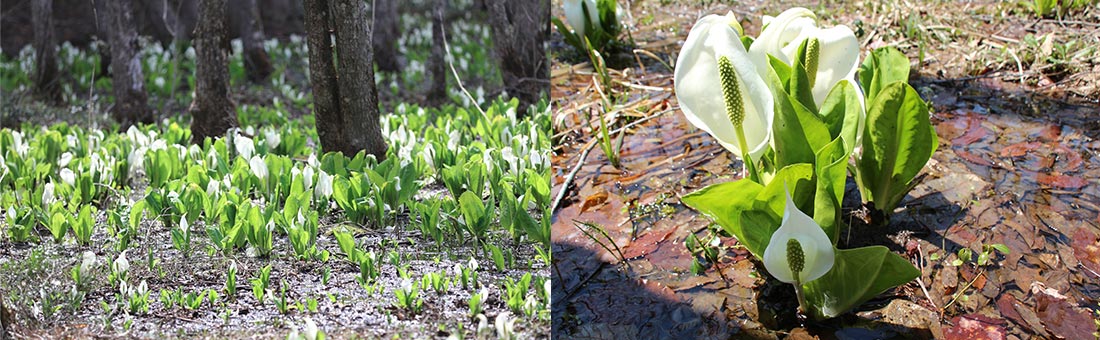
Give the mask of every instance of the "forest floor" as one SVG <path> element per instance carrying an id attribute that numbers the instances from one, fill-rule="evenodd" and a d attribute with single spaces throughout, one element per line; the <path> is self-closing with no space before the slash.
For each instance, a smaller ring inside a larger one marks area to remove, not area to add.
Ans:
<path id="1" fill-rule="evenodd" d="M 606 107 L 594 84 L 594 68 L 555 35 L 552 70 L 554 135 L 552 193 L 565 196 L 553 214 L 553 329 L 560 338 L 616 337 L 621 338 L 772 338 L 817 336 L 823 338 L 1093 338 L 1100 324 L 1100 184 L 1100 125 L 1095 122 L 1100 109 L 1100 10 L 1090 4 L 1061 16 L 1042 18 L 1017 1 L 908 1 L 807 3 L 750 1 L 731 5 L 676 1 L 636 1 L 624 9 L 637 50 L 607 57 L 620 63 L 611 67 L 613 107 Z M 886 228 L 869 227 L 862 219 L 857 187 L 850 179 L 843 207 L 849 227 L 841 232 L 840 249 L 882 243 L 921 269 L 919 278 L 830 321 L 801 323 L 793 318 L 794 299 L 789 287 L 763 274 L 761 264 L 731 237 L 720 237 L 721 260 L 698 275 L 690 271 L 695 257 L 684 245 L 689 234 L 705 241 L 716 230 L 709 220 L 680 203 L 680 197 L 703 187 L 740 178 L 740 163 L 704 132 L 692 126 L 678 109 L 671 67 L 694 20 L 711 13 L 735 12 L 748 36 L 759 34 L 761 15 L 773 15 L 799 5 L 817 12 L 823 26 L 845 24 L 855 31 L 865 53 L 880 46 L 896 46 L 913 61 L 910 82 L 933 107 L 932 118 L 941 144 Z M 622 166 L 614 167 L 598 143 L 599 115 L 608 122 Z M 992 244 L 1007 245 L 1008 254 L 991 251 Z M 984 252 L 992 261 L 973 260 Z"/>
<path id="2" fill-rule="evenodd" d="M 237 40 L 230 61 L 231 90 L 245 138 L 220 139 L 211 145 L 188 146 L 188 115 L 194 66 L 193 52 L 174 51 L 151 42 L 142 43 L 146 85 L 159 123 L 119 132 L 107 113 L 111 103 L 110 77 L 99 74 L 97 47 L 61 46 L 59 53 L 66 86 L 64 105 L 45 105 L 29 97 L 32 51 L 0 60 L 3 77 L 0 103 L 0 302 L 7 310 L 14 338 L 286 338 L 294 333 L 306 337 L 309 323 L 332 338 L 486 338 L 505 332 L 520 339 L 549 337 L 549 248 L 533 229 L 517 229 L 502 214 L 530 213 L 537 229 L 550 213 L 534 200 L 548 195 L 549 111 L 545 103 L 528 110 L 497 98 L 501 84 L 488 27 L 471 1 L 451 2 L 457 14 L 448 31 L 455 70 L 473 98 L 461 93 L 448 66 L 448 99 L 439 109 L 422 106 L 431 80 L 427 70 L 431 33 L 428 17 L 410 13 L 402 16 L 402 73 L 377 73 L 391 167 L 412 170 L 395 175 L 417 185 L 410 198 L 385 206 L 376 195 L 395 179 L 367 180 L 370 163 L 341 164 L 321 154 L 310 106 L 305 43 L 299 36 L 264 43 L 277 72 L 264 84 L 247 83 Z M 265 224 L 227 218 L 225 206 L 254 207 L 273 235 L 268 256 L 250 236 L 225 250 L 214 235 L 243 225 L 244 230 L 260 230 Z M 445 179 L 444 169 L 482 167 L 482 188 Z M 92 173 L 95 199 L 79 203 L 80 186 L 63 184 L 68 168 L 79 178 Z M 304 184 L 306 205 L 282 220 L 290 183 Z M 246 139 L 271 172 L 267 188 L 238 143 Z M 320 184 L 322 168 L 334 176 L 334 191 L 347 190 L 349 198 L 309 195 Z M 82 208 L 92 206 L 90 238 L 81 241 L 74 230 Z M 483 206 L 484 225 L 474 225 L 470 200 L 458 200 L 471 190 Z M 58 200 L 40 204 L 46 182 L 56 185 Z M 143 219 L 139 207 L 164 198 L 170 203 L 162 210 L 149 209 Z M 117 281 L 114 263 L 124 257 L 130 264 L 125 278 Z M 182 228 L 178 218 L 197 208 L 203 217 Z M 229 200 L 220 204 L 196 206 L 190 196 Z M 87 253 L 95 256 L 80 279 L 75 278 Z M 179 151 L 179 158 L 156 156 L 158 149 Z M 519 208 L 502 206 L 509 194 Z M 52 228 L 65 228 L 56 243 Z M 350 248 L 337 239 L 351 234 Z M 380 218 L 362 217 L 367 211 L 378 211 Z M 290 235 L 313 235 L 307 243 Z M 301 256 L 296 246 L 314 246 Z M 304 229 L 316 217 L 316 231 Z M 54 215 L 70 218 L 54 224 Z M 301 175 L 308 167 L 315 177 Z"/>

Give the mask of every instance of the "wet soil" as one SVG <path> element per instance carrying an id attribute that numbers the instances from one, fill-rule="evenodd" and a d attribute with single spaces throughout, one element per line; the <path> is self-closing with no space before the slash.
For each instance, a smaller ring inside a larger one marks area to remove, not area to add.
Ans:
<path id="1" fill-rule="evenodd" d="M 917 280 L 887 292 L 839 318 L 822 322 L 801 322 L 793 317 L 796 304 L 789 287 L 769 278 L 756 260 L 731 237 L 719 237 L 720 256 L 699 275 L 692 272 L 693 259 L 703 259 L 684 246 L 689 234 L 706 241 L 713 231 L 710 221 L 680 203 L 679 197 L 706 186 L 740 178 L 741 164 L 706 133 L 693 127 L 677 109 L 670 70 L 648 55 L 639 53 L 635 64 L 613 71 L 620 103 L 604 116 L 615 130 L 622 127 L 621 167 L 613 167 L 594 137 L 602 105 L 593 86 L 592 68 L 584 64 L 570 64 L 564 51 L 552 70 L 555 134 L 553 194 L 565 193 L 554 214 L 553 329 L 560 338 L 890 338 L 1092 338 L 1100 299 L 1100 150 L 1095 119 L 1100 107 L 1087 98 L 1050 94 L 1051 89 L 994 76 L 971 77 L 944 70 L 945 63 L 930 62 L 915 70 L 911 82 L 934 109 L 932 118 L 941 142 L 938 150 L 886 227 L 871 227 L 865 222 L 855 184 L 849 183 L 843 207 L 850 227 L 842 232 L 841 249 L 882 243 L 909 260 L 923 272 Z M 740 17 L 777 13 L 789 5 L 742 4 L 736 7 L 659 4 L 655 1 L 634 3 L 632 19 L 646 23 L 632 33 L 640 48 L 670 64 L 694 20 L 705 13 L 724 13 L 731 8 Z M 1009 253 L 992 252 L 991 261 L 978 265 L 976 258 L 992 244 L 1005 244 Z M 869 18 L 826 4 L 839 22 Z M 962 247 L 971 249 L 974 259 L 953 263 Z M 587 223 L 599 225 L 607 234 L 593 233 Z M 754 35 L 759 26 L 749 22 L 745 30 Z M 905 50 L 914 61 L 918 51 Z"/>

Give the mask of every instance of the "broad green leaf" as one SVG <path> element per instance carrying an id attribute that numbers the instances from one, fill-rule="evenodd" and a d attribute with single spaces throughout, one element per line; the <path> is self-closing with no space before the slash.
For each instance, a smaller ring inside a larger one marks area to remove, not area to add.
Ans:
<path id="1" fill-rule="evenodd" d="M 905 83 L 897 82 L 886 87 L 871 105 L 868 114 L 867 126 L 864 132 L 862 155 L 857 163 L 861 193 L 864 201 L 874 202 L 875 207 L 888 215 L 911 188 L 910 183 L 922 169 L 938 146 L 938 138 L 929 118 L 929 111 L 927 106 L 912 87 Z"/>
<path id="2" fill-rule="evenodd" d="M 790 71 L 790 67 L 772 57 L 770 70 L 765 76 L 775 100 L 775 118 L 773 122 L 773 146 L 775 150 L 776 167 L 781 168 L 788 165 L 802 163 L 813 163 L 815 159 L 814 152 L 832 140 L 829 136 L 828 128 L 818 115 L 810 111 L 787 92 L 781 79 L 782 73 Z"/>
<path id="3" fill-rule="evenodd" d="M 765 209 L 756 209 L 752 210 L 746 210 L 741 212 L 741 221 L 744 232 L 743 238 L 737 239 L 759 259 L 762 259 L 765 251 L 770 241 L 772 235 L 780 227 L 782 219 L 782 215 L 777 215 Z"/>
<path id="4" fill-rule="evenodd" d="M 761 192 L 757 194 L 754 209 L 766 209 L 771 215 L 782 216 L 786 202 L 786 193 L 789 188 L 793 200 L 798 208 L 804 212 L 811 210 L 814 193 L 814 168 L 812 164 L 806 163 L 800 163 L 787 166 L 779 170 L 772 179 Z"/>
<path id="5" fill-rule="evenodd" d="M 777 165 L 781 168 L 788 165 L 803 163 L 813 163 L 815 159 L 815 152 L 826 144 L 832 139 L 826 125 L 817 114 L 810 111 L 788 94 L 781 92 L 777 94 L 776 105 L 777 109 L 775 117 L 773 134 Z"/>
<path id="6" fill-rule="evenodd" d="M 129 225 L 132 230 L 137 230 L 140 223 L 143 218 L 146 208 L 147 204 L 145 200 L 139 200 L 133 204 L 130 208 L 129 219 Z"/>
<path id="7" fill-rule="evenodd" d="M 887 86 L 895 82 L 907 82 L 908 80 L 910 69 L 909 59 L 901 52 L 893 47 L 883 47 L 874 50 L 867 59 L 865 59 L 859 70 L 859 81 L 866 95 L 866 103 L 873 103 L 880 92 Z"/>
<path id="8" fill-rule="evenodd" d="M 61 243 L 70 226 L 66 214 L 59 209 L 59 210 L 53 213 L 50 218 L 48 227 L 56 243 Z"/>
<path id="9" fill-rule="evenodd" d="M 871 246 L 862 248 L 837 250 L 833 268 L 820 278 L 803 285 L 806 300 L 811 307 L 809 312 L 816 319 L 821 320 L 835 317 L 863 303 L 893 287 L 907 283 L 920 275 L 920 271 L 905 259 L 882 246 Z"/>
<path id="10" fill-rule="evenodd" d="M 831 89 L 821 107 L 820 113 L 829 130 L 831 138 L 842 137 L 847 154 L 851 154 L 855 147 L 859 131 L 859 125 L 863 115 L 863 108 L 855 88 L 850 81 L 841 81 Z"/>
<path id="11" fill-rule="evenodd" d="M 488 214 L 485 206 L 479 195 L 474 194 L 473 192 L 468 191 L 463 193 L 459 200 L 459 207 L 467 226 L 476 237 L 482 238 L 487 224 L 486 218 Z"/>
<path id="12" fill-rule="evenodd" d="M 742 212 L 752 209 L 756 197 L 765 187 L 748 179 L 742 179 L 737 181 L 720 183 L 712 185 L 686 195 L 680 199 L 683 203 L 705 215 L 739 240 L 754 254 L 762 255 L 767 241 L 762 244 L 748 241 L 746 228 L 742 225 Z"/>
<path id="13" fill-rule="evenodd" d="M 842 139 L 838 137 L 821 149 L 817 154 L 816 173 L 816 190 L 814 202 L 813 218 L 824 230 L 834 245 L 837 243 L 842 225 L 841 209 L 847 176 L 848 152 Z"/>
<path id="14" fill-rule="evenodd" d="M 786 88 L 792 98 L 803 105 L 808 111 L 818 113 L 816 103 L 813 97 L 813 85 L 810 80 L 810 76 L 806 67 L 802 62 L 805 58 L 807 44 L 811 39 L 805 39 L 800 45 L 797 52 L 792 67 L 792 73 Z"/>
<path id="15" fill-rule="evenodd" d="M 342 231 L 336 231 L 332 233 L 337 239 L 337 244 L 340 244 L 340 249 L 344 254 L 348 255 L 348 260 L 355 261 L 352 258 L 352 253 L 355 249 L 355 238 L 353 238 L 350 232 Z"/>
<path id="16" fill-rule="evenodd" d="M 785 85 L 789 83 L 792 71 L 791 67 L 782 61 L 775 57 L 769 54 L 768 56 L 769 60 L 769 64 L 771 69 L 773 73 L 777 78 L 778 81 L 777 84 Z"/>

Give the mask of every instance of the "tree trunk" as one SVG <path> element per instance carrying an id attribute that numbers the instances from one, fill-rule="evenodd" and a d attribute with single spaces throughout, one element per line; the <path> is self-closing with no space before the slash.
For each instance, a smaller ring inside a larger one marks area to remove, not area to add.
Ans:
<path id="1" fill-rule="evenodd" d="M 12 322 L 12 318 L 11 314 L 4 305 L 6 300 L 3 294 L 4 293 L 0 293 L 0 340 L 4 340 L 11 339 L 10 329 Z"/>
<path id="2" fill-rule="evenodd" d="M 317 116 L 317 128 L 324 151 L 338 151 L 350 156 L 363 150 L 381 160 L 385 158 L 387 146 L 381 134 L 377 94 L 374 81 L 371 33 L 365 2 L 360 0 L 305 0 L 305 11 L 310 59 L 311 81 L 313 85 L 314 106 Z M 329 32 L 334 32 L 336 46 L 332 47 Z M 334 51 L 337 59 L 333 59 Z"/>
<path id="3" fill-rule="evenodd" d="M 500 61 L 502 76 L 506 90 L 521 101 L 521 109 L 536 103 L 549 91 L 549 64 L 545 48 L 545 43 L 549 34 L 549 20 L 550 4 L 549 0 L 528 0 L 524 1 L 504 0 L 486 0 L 496 54 Z"/>
<path id="4" fill-rule="evenodd" d="M 309 73 L 312 86 L 314 111 L 317 130 L 322 147 L 327 151 L 341 151 L 346 149 L 342 135 L 342 124 L 343 120 L 337 100 L 339 90 L 336 80 L 336 72 L 334 67 L 330 32 L 332 32 L 328 11 L 327 0 L 306 0 L 304 6 L 304 19 L 306 27 L 309 58 Z"/>
<path id="5" fill-rule="evenodd" d="M 401 71 L 402 67 L 398 58 L 396 44 L 401 35 L 399 24 L 400 14 L 398 8 L 398 0 L 374 0 L 373 17 L 373 45 L 375 56 L 375 61 L 380 71 L 391 73 Z"/>
<path id="6" fill-rule="evenodd" d="M 448 96 L 446 91 L 447 79 L 446 74 L 447 70 L 444 46 L 445 41 L 444 36 L 445 31 L 444 17 L 447 5 L 447 0 L 434 0 L 435 6 L 431 12 L 432 22 L 432 38 L 433 42 L 431 48 L 428 63 L 428 72 L 431 76 L 429 90 L 426 96 L 428 105 L 431 106 L 439 106 L 448 101 Z"/>
<path id="7" fill-rule="evenodd" d="M 261 83 L 268 78 L 273 71 L 269 56 L 263 46 L 264 35 L 263 26 L 256 0 L 241 0 L 232 2 L 235 9 L 231 11 L 243 45 L 243 58 L 246 74 L 249 80 L 254 83 Z"/>
<path id="8" fill-rule="evenodd" d="M 111 112 L 114 119 L 120 123 L 123 130 L 136 123 L 151 123 L 153 119 L 152 112 L 147 103 L 147 94 L 144 87 L 144 77 L 140 57 L 138 53 L 138 41 L 133 19 L 131 0 L 106 1 L 106 23 L 111 54 L 112 82 L 115 103 Z"/>
<path id="9" fill-rule="evenodd" d="M 33 0 L 32 5 L 32 24 L 34 32 L 35 68 L 33 79 L 34 84 L 33 93 L 38 99 L 52 103 L 60 103 L 62 99 L 59 82 L 54 33 L 54 24 L 52 18 L 52 0 Z"/>
<path id="10" fill-rule="evenodd" d="M 238 126 L 234 103 L 229 99 L 229 78 L 227 52 L 227 25 L 226 0 L 201 0 L 199 10 L 200 16 L 195 35 L 196 67 L 196 88 L 195 97 L 190 109 L 192 116 L 191 130 L 192 134 L 192 143 L 199 144 L 207 137 L 223 136 L 227 129 Z"/>

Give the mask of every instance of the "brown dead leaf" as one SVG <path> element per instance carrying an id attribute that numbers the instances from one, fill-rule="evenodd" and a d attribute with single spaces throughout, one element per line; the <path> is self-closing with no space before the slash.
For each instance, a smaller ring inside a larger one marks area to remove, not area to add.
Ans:
<path id="1" fill-rule="evenodd" d="M 1084 228 L 1079 228 L 1074 235 L 1072 243 L 1072 247 L 1076 258 L 1082 265 L 1096 273 L 1100 273 L 1100 237 Z"/>
<path id="2" fill-rule="evenodd" d="M 951 340 L 977 340 L 981 339 L 998 340 L 1006 339 L 1006 333 L 1004 327 L 1004 320 L 996 319 L 980 314 L 968 314 L 955 317 L 952 320 L 953 326 L 944 330 L 944 339 Z"/>
<path id="3" fill-rule="evenodd" d="M 1013 295 L 1007 293 L 1002 295 L 996 302 L 997 308 L 1004 316 L 1018 325 L 1033 332 L 1042 337 L 1050 337 L 1041 322 L 1035 314 L 1031 307 L 1017 300 Z"/>
<path id="4" fill-rule="evenodd" d="M 1007 146 L 1002 149 L 1000 153 L 1002 157 L 1021 157 L 1028 153 L 1033 152 L 1038 149 L 1043 145 L 1038 142 L 1025 142 L 1023 143 L 1019 143 Z"/>
<path id="5" fill-rule="evenodd" d="M 596 189 L 599 190 L 595 193 L 586 197 L 580 209 L 581 213 L 586 212 L 591 208 L 595 207 L 604 203 L 607 201 L 608 195 L 607 191 L 602 189 Z"/>
<path id="6" fill-rule="evenodd" d="M 630 259 L 646 255 L 656 250 L 661 242 L 663 242 L 677 229 L 671 228 L 664 228 L 664 230 L 650 230 L 642 234 L 625 248 L 623 254 L 624 258 Z"/>
<path id="7" fill-rule="evenodd" d="M 1059 174 L 1054 174 L 1038 173 L 1036 178 L 1037 182 L 1043 185 L 1064 189 L 1079 189 L 1089 184 L 1089 182 L 1081 177 Z"/>
<path id="8" fill-rule="evenodd" d="M 1040 283 L 1034 283 L 1032 289 L 1036 314 L 1043 324 L 1055 337 L 1063 339 L 1085 339 L 1093 337 L 1095 330 L 1095 323 L 1087 310 L 1078 307 L 1066 296 L 1051 288 L 1046 287 Z"/>

